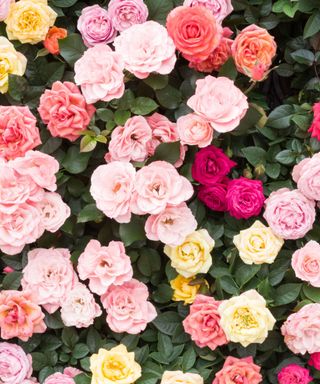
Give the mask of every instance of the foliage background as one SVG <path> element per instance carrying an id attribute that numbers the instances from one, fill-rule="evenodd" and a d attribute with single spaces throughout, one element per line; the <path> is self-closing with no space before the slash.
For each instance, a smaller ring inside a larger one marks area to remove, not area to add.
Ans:
<path id="1" fill-rule="evenodd" d="M 143 81 L 127 77 L 126 92 L 122 99 L 109 103 L 98 103 L 95 118 L 85 136 L 74 143 L 51 137 L 44 125 L 38 120 L 43 142 L 40 150 L 52 155 L 59 160 L 61 167 L 58 177 L 59 192 L 72 211 L 72 215 L 58 233 L 45 235 L 37 241 L 36 247 L 68 247 L 71 251 L 74 264 L 90 238 L 98 238 L 104 245 L 113 239 L 121 239 L 125 244 L 134 268 L 134 277 L 148 284 L 151 300 L 157 307 L 160 316 L 140 335 L 115 334 L 109 330 L 103 316 L 87 329 L 65 328 L 57 314 L 46 315 L 46 323 L 49 328 L 45 335 L 36 335 L 27 343 L 18 342 L 28 352 L 32 353 L 33 367 L 41 382 L 50 374 L 68 365 L 76 366 L 89 373 L 89 356 L 101 347 L 109 348 L 120 342 L 135 352 L 137 361 L 142 365 L 143 375 L 138 383 L 153 384 L 159 380 L 163 371 L 179 369 L 197 372 L 209 383 L 222 365 L 225 357 L 231 354 L 238 357 L 252 355 L 263 370 L 264 383 L 277 383 L 276 374 L 283 365 L 307 359 L 293 355 L 284 344 L 279 328 L 291 312 L 307 302 L 320 302 L 320 289 L 313 288 L 296 279 L 290 265 L 291 253 L 310 239 L 320 240 L 320 223 L 316 223 L 305 239 L 287 242 L 273 265 L 249 266 L 242 262 L 232 241 L 234 235 L 251 224 L 254 220 L 235 220 L 228 215 L 209 211 L 194 197 L 189 205 L 196 217 L 199 226 L 207 229 L 217 243 L 213 253 L 213 266 L 205 278 L 209 281 L 211 294 L 218 299 L 225 299 L 254 287 L 264 296 L 278 322 L 266 341 L 261 345 L 253 344 L 247 348 L 231 343 L 213 352 L 207 348 L 199 349 L 184 332 L 181 324 L 188 311 L 188 306 L 171 301 L 172 293 L 169 282 L 175 275 L 160 243 L 148 241 L 144 233 L 144 218 L 134 217 L 130 224 L 119 224 L 106 218 L 96 207 L 89 191 L 91 174 L 96 167 L 104 162 L 103 157 L 107 148 L 105 142 L 112 129 L 134 114 L 146 115 L 156 109 L 173 120 L 189 111 L 185 101 L 194 93 L 196 80 L 204 76 L 188 68 L 187 62 L 180 58 L 173 73 L 168 76 L 153 75 Z M 249 92 L 250 109 L 238 128 L 231 133 L 216 138 L 215 144 L 221 147 L 239 163 L 232 176 L 243 175 L 263 180 L 266 195 L 282 187 L 293 187 L 291 175 L 292 166 L 304 158 L 320 150 L 320 143 L 307 133 L 312 117 L 311 106 L 319 98 L 320 84 L 320 0 L 277 0 L 241 0 L 233 1 L 234 11 L 225 21 L 224 25 L 231 27 L 234 32 L 254 23 L 269 30 L 275 37 L 278 47 L 275 66 L 268 79 Z M 76 27 L 77 19 L 83 7 L 94 4 L 106 5 L 107 1 L 50 0 L 49 5 L 60 15 L 55 25 L 68 28 L 69 37 L 60 43 L 61 57 L 45 55 L 41 46 L 15 43 L 16 48 L 28 57 L 28 65 L 25 77 L 10 76 L 10 93 L 0 96 L 0 105 L 28 105 L 36 116 L 40 94 L 56 80 L 73 80 L 73 65 L 85 49 Z M 19 289 L 22 270 L 26 262 L 27 246 L 22 255 L 0 258 L 0 267 L 11 266 L 16 271 L 0 277 L 1 289 Z M 172 8 L 181 4 L 183 0 L 145 0 L 149 10 L 149 18 L 164 23 L 167 15 Z M 250 86 L 248 79 L 236 72 L 232 61 L 228 61 L 219 73 L 236 80 L 236 84 L 244 91 Z M 153 159 L 163 159 L 174 163 L 178 155 L 178 143 L 160 145 Z M 184 164 L 180 171 L 192 181 L 190 169 L 196 149 L 190 147 Z M 90 377 L 83 375 L 76 379 L 78 384 L 90 383 Z M 0 24 L 0 34 L 5 35 L 4 23 Z"/>

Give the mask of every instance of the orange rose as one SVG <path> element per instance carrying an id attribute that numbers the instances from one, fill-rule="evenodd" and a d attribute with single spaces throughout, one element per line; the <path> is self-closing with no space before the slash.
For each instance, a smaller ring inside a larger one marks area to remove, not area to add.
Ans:
<path id="1" fill-rule="evenodd" d="M 232 45 L 232 54 L 238 71 L 248 76 L 255 81 L 262 81 L 266 76 L 272 63 L 272 60 L 276 53 L 277 46 L 274 40 L 274 37 L 270 35 L 266 29 L 257 26 L 253 24 L 247 27 L 239 33 Z"/>
<path id="2" fill-rule="evenodd" d="M 194 62 L 200 62 L 205 60 L 220 43 L 222 33 L 222 29 L 211 12 L 204 7 L 199 6 L 193 7 L 180 6 L 172 10 L 169 14 L 167 20 L 167 26 L 168 32 L 174 42 L 176 47 L 187 60 Z"/>
<path id="3" fill-rule="evenodd" d="M 64 39 L 67 35 L 67 30 L 63 28 L 59 28 L 55 26 L 51 27 L 53 28 L 50 28 L 43 43 L 45 48 L 52 54 L 55 55 L 59 54 L 59 46 L 58 39 Z"/>

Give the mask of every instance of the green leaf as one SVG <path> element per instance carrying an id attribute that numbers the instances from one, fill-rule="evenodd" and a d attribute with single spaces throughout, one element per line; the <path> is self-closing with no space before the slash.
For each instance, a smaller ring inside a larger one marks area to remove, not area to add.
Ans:
<path id="1" fill-rule="evenodd" d="M 288 3 L 283 6 L 283 11 L 288 17 L 293 18 L 299 7 L 298 1 L 294 3 Z"/>
<path id="2" fill-rule="evenodd" d="M 12 98 L 13 99 L 17 101 L 21 101 L 23 97 L 23 96 L 26 91 L 28 87 L 28 83 L 26 79 L 24 77 L 16 75 L 11 74 L 10 73 L 9 78 L 8 87 L 9 85 L 8 92 L 9 94 Z"/>
<path id="3" fill-rule="evenodd" d="M 152 74 L 150 74 L 147 78 L 143 80 L 144 82 L 145 83 L 153 89 L 156 90 L 162 89 L 168 85 L 168 79 L 169 79 L 168 75 Z"/>
<path id="4" fill-rule="evenodd" d="M 7 290 L 18 290 L 18 289 L 20 286 L 21 281 L 22 277 L 22 273 L 20 272 L 14 271 L 12 272 L 7 274 L 4 278 L 2 282 L 2 289 Z"/>
<path id="5" fill-rule="evenodd" d="M 271 178 L 276 179 L 279 177 L 281 169 L 281 165 L 277 163 L 267 163 L 265 169 L 266 174 Z"/>
<path id="6" fill-rule="evenodd" d="M 320 288 L 313 287 L 308 285 L 304 285 L 303 288 L 303 292 L 306 297 L 314 302 L 319 303 L 320 303 Z"/>
<path id="7" fill-rule="evenodd" d="M 119 126 L 123 126 L 130 117 L 131 115 L 130 111 L 124 110 L 116 110 L 114 114 L 114 119 L 115 123 Z"/>
<path id="8" fill-rule="evenodd" d="M 153 273 L 159 270 L 160 270 L 161 264 L 161 259 L 159 254 L 156 250 L 149 248 L 143 248 L 140 253 L 140 256 L 138 260 L 137 265 L 139 270 L 144 276 L 151 277 Z"/>
<path id="9" fill-rule="evenodd" d="M 78 0 L 51 0 L 51 2 L 54 6 L 62 8 L 67 8 L 72 6 L 77 3 Z"/>
<path id="10" fill-rule="evenodd" d="M 156 21 L 162 24 L 165 24 L 167 16 L 169 13 L 174 7 L 172 0 L 144 0 L 144 2 L 147 6 L 149 11 L 149 15 L 148 19 Z"/>
<path id="11" fill-rule="evenodd" d="M 62 161 L 62 166 L 70 173 L 74 174 L 78 174 L 82 172 L 87 168 L 88 162 L 91 156 L 91 152 L 81 153 L 80 154 L 79 148 L 75 146 L 71 146 L 68 150 L 65 156 Z"/>
<path id="12" fill-rule="evenodd" d="M 120 224 L 119 231 L 120 237 L 122 241 L 123 241 L 125 246 L 128 246 L 132 244 L 137 241 L 144 240 L 146 239 L 144 227 L 144 221 L 141 217 L 137 216 L 132 216 L 130 223 L 124 223 Z"/>
<path id="13" fill-rule="evenodd" d="M 86 135 L 82 137 L 80 144 L 80 152 L 83 153 L 90 152 L 94 150 L 97 144 L 97 142 L 94 137 L 88 136 L 90 135 Z"/>
<path id="14" fill-rule="evenodd" d="M 232 295 L 238 295 L 239 293 L 239 288 L 234 280 L 229 276 L 223 276 L 220 278 L 216 280 L 219 280 L 221 287 L 224 291 Z"/>
<path id="15" fill-rule="evenodd" d="M 31 352 L 32 360 L 32 366 L 35 371 L 39 371 L 43 368 L 47 366 L 48 362 L 46 355 L 43 353 L 37 352 L 33 352 L 32 354 Z"/>
<path id="16" fill-rule="evenodd" d="M 41 383 L 43 383 L 47 377 L 55 373 L 55 369 L 52 367 L 47 366 L 43 368 L 42 368 L 38 376 L 40 384 Z"/>
<path id="17" fill-rule="evenodd" d="M 182 319 L 181 318 L 176 312 L 171 311 L 160 314 L 157 317 L 153 322 L 154 326 L 161 332 L 167 335 L 171 336 L 174 334 L 175 330 L 179 324 L 180 324 Z"/>
<path id="18" fill-rule="evenodd" d="M 76 376 L 72 379 L 74 380 L 76 384 L 90 384 L 91 382 L 91 377 L 85 374 L 80 374 Z"/>
<path id="19" fill-rule="evenodd" d="M 46 314 L 45 317 L 45 322 L 48 328 L 53 329 L 62 329 L 64 326 L 63 322 L 62 322 L 60 313 L 58 312 L 53 313 L 55 314 Z"/>
<path id="20" fill-rule="evenodd" d="M 182 367 L 183 371 L 187 372 L 189 370 L 193 368 L 196 360 L 197 355 L 192 346 L 190 346 L 185 352 L 182 357 Z"/>
<path id="21" fill-rule="evenodd" d="M 313 52 L 310 51 L 305 49 L 299 49 L 291 53 L 291 57 L 297 62 L 300 64 L 305 64 L 309 66 L 311 66 L 315 60 L 315 56 L 314 56 Z"/>
<path id="22" fill-rule="evenodd" d="M 114 116 L 112 111 L 108 109 L 101 108 L 96 110 L 96 114 L 99 119 L 105 122 L 106 122 L 110 120 L 112 121 L 114 117 Z"/>
<path id="23" fill-rule="evenodd" d="M 96 353 L 101 346 L 102 346 L 103 340 L 100 334 L 94 327 L 90 327 L 87 335 L 86 342 L 88 346 L 91 353 Z"/>
<path id="24" fill-rule="evenodd" d="M 288 128 L 290 125 L 290 121 L 294 111 L 293 112 L 293 107 L 290 105 L 282 105 L 276 108 L 269 114 L 267 124 L 269 127 L 281 129 L 282 128 Z"/>
<path id="25" fill-rule="evenodd" d="M 79 337 L 75 328 L 69 327 L 68 328 L 64 328 L 62 332 L 62 340 L 65 345 L 71 349 L 73 349 L 79 339 Z"/>
<path id="26" fill-rule="evenodd" d="M 162 143 L 158 145 L 155 151 L 155 154 L 149 159 L 148 163 L 151 163 L 155 161 L 162 160 L 166 161 L 172 164 L 175 164 L 176 162 L 180 157 L 180 143 L 178 140 L 177 142 L 167 143 Z"/>
<path id="27" fill-rule="evenodd" d="M 288 304 L 296 300 L 301 290 L 302 284 L 288 283 L 290 284 L 285 284 L 278 287 L 275 292 L 274 301 L 274 305 L 277 306 Z"/>
<path id="28" fill-rule="evenodd" d="M 219 76 L 222 76 L 227 77 L 232 80 L 235 80 L 238 74 L 233 58 L 229 58 L 223 65 L 220 69 L 219 72 Z"/>
<path id="29" fill-rule="evenodd" d="M 73 67 L 73 66 L 78 59 L 82 56 L 86 49 L 86 47 L 80 35 L 75 33 L 69 35 L 64 39 L 59 39 L 58 41 L 60 49 L 60 55 L 66 60 L 69 65 Z"/>
<path id="30" fill-rule="evenodd" d="M 182 98 L 181 92 L 177 89 L 170 85 L 168 85 L 164 88 L 156 91 L 156 95 L 159 102 L 162 107 L 170 109 L 174 109 L 178 108 L 181 102 Z"/>
<path id="31" fill-rule="evenodd" d="M 152 112 L 157 109 L 158 105 L 153 99 L 146 97 L 139 97 L 134 100 L 134 101 L 131 107 L 131 112 L 137 115 L 146 115 Z"/>
<path id="32" fill-rule="evenodd" d="M 265 150 L 261 148 L 253 146 L 252 147 L 248 147 L 244 148 L 241 150 L 246 159 L 250 162 L 249 163 L 253 165 L 253 166 L 257 166 L 259 164 L 265 164 L 266 162 L 266 158 L 267 154 Z"/>
<path id="33" fill-rule="evenodd" d="M 72 356 L 77 359 L 79 359 L 83 358 L 88 355 L 89 351 L 90 352 L 88 347 L 87 345 L 83 343 L 76 344 L 72 352 Z"/>
<path id="34" fill-rule="evenodd" d="M 295 152 L 294 152 L 291 150 L 283 150 L 276 155 L 275 159 L 280 163 L 286 165 L 290 165 L 294 163 L 296 157 Z"/>
<path id="35" fill-rule="evenodd" d="M 236 282 L 240 287 L 241 288 L 247 283 L 257 274 L 261 267 L 261 265 L 254 265 L 256 264 L 250 265 L 245 265 L 247 264 L 243 265 L 239 268 L 237 270 L 235 277 Z"/>
<path id="36" fill-rule="evenodd" d="M 303 33 L 303 36 L 305 39 L 310 37 L 314 35 L 318 32 L 320 31 L 320 12 L 319 10 L 311 14 L 308 20 L 305 25 Z"/>
<path id="37" fill-rule="evenodd" d="M 95 204 L 91 204 L 87 205 L 82 209 L 78 215 L 77 222 L 80 223 L 85 223 L 91 221 L 100 222 L 103 218 L 104 216 L 102 212 L 97 208 Z"/>

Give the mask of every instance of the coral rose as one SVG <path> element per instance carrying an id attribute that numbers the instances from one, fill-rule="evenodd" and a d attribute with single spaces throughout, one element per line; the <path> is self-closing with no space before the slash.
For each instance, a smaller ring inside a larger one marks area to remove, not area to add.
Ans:
<path id="1" fill-rule="evenodd" d="M 210 124 L 206 120 L 199 116 L 194 113 L 192 113 L 179 117 L 177 121 L 177 128 L 181 143 L 189 145 L 196 145 L 201 148 L 206 147 L 210 144 L 213 138 L 213 130 Z"/>
<path id="2" fill-rule="evenodd" d="M 195 7 L 191 8 L 186 6 L 181 6 L 173 9 L 168 15 L 166 24 L 169 34 L 173 40 L 178 51 L 180 51 L 183 57 L 190 61 L 197 62 L 205 60 L 219 44 L 222 34 L 222 29 L 211 12 L 204 7 Z"/>
<path id="3" fill-rule="evenodd" d="M 169 36 L 165 27 L 154 21 L 148 21 L 142 24 L 137 24 L 132 26 L 121 33 L 114 41 L 115 51 L 122 57 L 125 62 L 125 68 L 139 79 L 143 79 L 148 77 L 150 73 L 155 72 L 162 74 L 169 74 L 173 69 L 176 61 L 175 48 L 173 41 Z"/>
<path id="4" fill-rule="evenodd" d="M 233 7 L 231 1 L 232 0 L 184 0 L 183 6 L 203 6 L 205 7 L 212 12 L 214 16 L 219 23 L 221 23 L 225 17 L 226 17 L 233 11 Z"/>
<path id="5" fill-rule="evenodd" d="M 310 375 L 310 374 L 309 370 L 300 366 L 296 364 L 289 364 L 281 369 L 277 376 L 279 384 L 307 384 L 314 380 L 313 379 Z"/>
<path id="6" fill-rule="evenodd" d="M 108 5 L 108 11 L 110 16 L 117 31 L 121 32 L 135 24 L 139 24 L 143 23 L 147 20 L 148 16 L 148 9 L 146 5 L 142 0 L 111 0 Z"/>
<path id="7" fill-rule="evenodd" d="M 303 159 L 299 164 L 295 166 L 292 173 L 294 181 L 297 183 L 297 187 L 300 192 L 309 199 L 314 200 L 320 200 L 320 153 L 318 153 L 309 158 Z"/>
<path id="8" fill-rule="evenodd" d="M 179 274 L 176 278 L 170 281 L 170 285 L 173 290 L 173 294 L 172 299 L 174 301 L 183 301 L 185 305 L 186 304 L 190 304 L 193 303 L 195 299 L 197 294 L 201 287 L 201 285 L 194 282 L 192 281 L 196 279 L 194 276 L 189 278 L 186 278 Z M 206 280 L 205 282 L 204 280 L 205 284 L 207 284 Z"/>
<path id="9" fill-rule="evenodd" d="M 198 374 L 194 373 L 184 373 L 181 371 L 164 371 L 163 375 L 162 376 L 160 384 L 181 384 L 179 383 L 188 384 L 203 384 L 204 382 L 203 378 Z"/>
<path id="10" fill-rule="evenodd" d="M 313 366 L 315 369 L 320 370 L 320 352 L 316 352 L 311 354 L 309 359 L 308 361 L 308 365 Z"/>
<path id="11" fill-rule="evenodd" d="M 54 55 L 58 55 L 60 53 L 59 44 L 58 40 L 66 38 L 68 33 L 66 29 L 54 26 L 49 29 L 49 30 L 43 43 L 44 46 L 49 52 L 50 53 Z"/>
<path id="12" fill-rule="evenodd" d="M 312 123 L 309 129 L 307 131 L 311 133 L 311 137 L 313 137 L 320 141 L 320 102 L 313 104 L 313 111 L 314 115 Z"/>
<path id="13" fill-rule="evenodd" d="M 225 178 L 220 182 L 215 183 L 211 185 L 201 185 L 198 189 L 198 193 L 197 198 L 202 202 L 210 209 L 214 211 L 223 212 L 227 211 L 227 207 L 226 198 L 227 191 L 229 179 Z"/>
<path id="14" fill-rule="evenodd" d="M 80 135 L 82 131 L 86 130 L 90 122 L 91 117 L 94 115 L 95 109 L 92 105 L 88 105 L 85 99 L 76 85 L 71 82 L 63 82 L 57 81 L 53 83 L 51 90 L 47 90 L 40 96 L 40 105 L 38 109 L 40 116 L 44 123 L 48 125 L 48 128 L 52 136 L 65 138 L 71 141 L 76 140 Z"/>
<path id="15" fill-rule="evenodd" d="M 311 240 L 303 247 L 299 249 L 293 253 L 292 258 L 291 264 L 296 276 L 300 279 L 309 283 L 315 287 L 320 287 L 320 244 L 315 241 Z"/>
<path id="16" fill-rule="evenodd" d="M 256 25 L 252 24 L 247 27 L 240 32 L 235 39 L 232 45 L 232 54 L 238 71 L 246 75 L 255 81 L 260 81 L 265 78 L 272 63 L 272 60 L 276 53 L 277 46 L 274 40 L 274 37 L 269 34 L 267 30 Z"/>

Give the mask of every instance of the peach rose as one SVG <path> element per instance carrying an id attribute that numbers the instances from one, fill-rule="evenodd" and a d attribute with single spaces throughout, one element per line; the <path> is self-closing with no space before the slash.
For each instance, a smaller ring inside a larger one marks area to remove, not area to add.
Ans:
<path id="1" fill-rule="evenodd" d="M 93 106 L 86 103 L 85 99 L 76 85 L 71 82 L 63 82 L 57 81 L 53 83 L 51 90 L 46 90 L 40 98 L 40 105 L 38 109 L 40 116 L 44 123 L 48 125 L 48 129 L 53 137 L 61 137 L 73 141 L 79 138 L 82 131 L 86 130 L 95 111 Z"/>
<path id="2" fill-rule="evenodd" d="M 207 120 L 199 116 L 194 113 L 192 113 L 179 117 L 177 121 L 177 127 L 180 138 L 182 144 L 192 145 L 196 145 L 201 148 L 210 145 L 212 141 L 213 137 L 213 129 Z"/>
<path id="3" fill-rule="evenodd" d="M 43 43 L 44 46 L 49 52 L 50 53 L 54 55 L 58 55 L 60 53 L 58 40 L 66 38 L 68 33 L 66 29 L 54 26 L 49 29 L 49 30 Z"/>
<path id="4" fill-rule="evenodd" d="M 31 336 L 35 333 L 44 333 L 46 329 L 46 326 L 43 320 L 44 319 L 44 315 L 41 310 L 40 306 L 36 305 L 32 300 L 32 296 L 30 292 L 24 292 L 12 290 L 2 290 L 0 293 L 0 323 L 1 337 L 5 340 L 16 337 L 23 341 L 28 341 Z"/>
<path id="5" fill-rule="evenodd" d="M 316 287 L 320 287 L 320 244 L 315 241 L 311 240 L 303 247 L 294 252 L 293 254 L 291 263 L 297 277 L 302 280 L 309 282 L 312 286 Z"/>
<path id="6" fill-rule="evenodd" d="M 181 6 L 175 8 L 168 14 L 166 26 L 169 34 L 173 40 L 176 47 L 181 53 L 183 57 L 192 62 L 200 62 L 206 59 L 219 44 L 222 34 L 222 29 L 211 12 L 204 7 L 197 6 L 192 8 L 185 6 Z"/>
<path id="7" fill-rule="evenodd" d="M 237 36 L 232 45 L 232 54 L 238 71 L 246 75 L 255 81 L 261 81 L 265 78 L 272 63 L 272 60 L 276 53 L 277 46 L 274 40 L 274 37 L 269 34 L 267 30 L 256 25 L 252 24 L 241 31 Z"/>
<path id="8" fill-rule="evenodd" d="M 292 176 L 297 185 L 299 191 L 308 198 L 312 200 L 320 201 L 320 153 L 318 153 L 309 158 L 304 159 L 293 168 Z"/>
<path id="9" fill-rule="evenodd" d="M 219 77 L 217 78 L 209 75 L 202 79 L 197 80 L 196 85 L 196 93 L 188 100 L 187 105 L 194 110 L 196 114 L 207 120 L 215 131 L 222 133 L 230 132 L 238 126 L 241 120 L 245 115 L 249 106 L 248 105 L 247 98 L 240 89 L 235 86 L 233 81 L 225 77 Z"/>
<path id="10" fill-rule="evenodd" d="M 185 0 L 183 4 L 185 6 L 201 6 L 205 7 L 212 12 L 217 21 L 220 23 L 233 11 L 233 7 L 231 1 L 232 0 Z"/>

